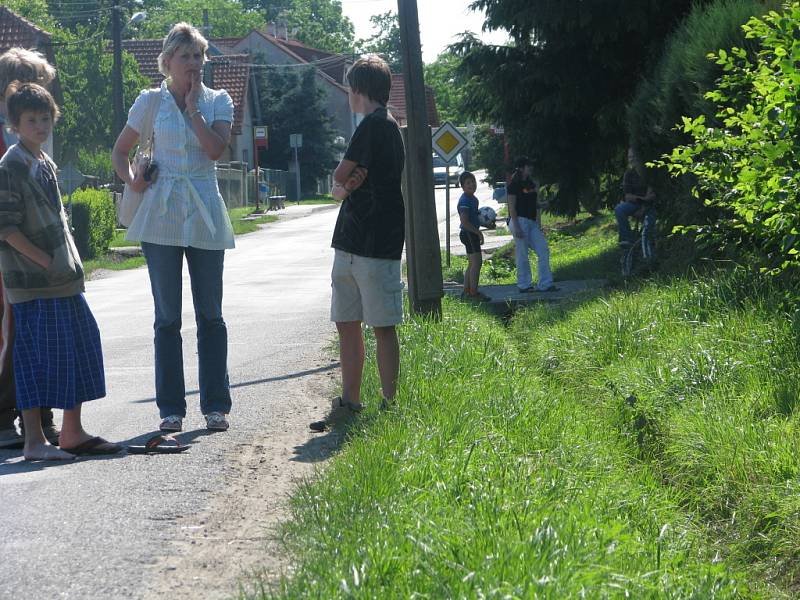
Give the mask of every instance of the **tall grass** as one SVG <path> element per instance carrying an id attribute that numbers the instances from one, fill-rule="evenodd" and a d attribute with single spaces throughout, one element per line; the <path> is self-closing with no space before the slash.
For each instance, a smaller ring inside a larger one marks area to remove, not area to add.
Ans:
<path id="1" fill-rule="evenodd" d="M 397 409 L 384 413 L 372 406 L 348 429 L 343 447 L 317 479 L 303 483 L 294 498 L 285 540 L 296 567 L 266 595 L 284 598 L 783 598 L 797 589 L 800 518 L 797 403 L 800 390 L 800 313 L 792 311 L 784 290 L 745 271 L 735 269 L 633 283 L 567 304 L 535 306 L 517 314 L 506 328 L 473 306 L 446 299 L 442 322 L 413 318 L 401 328 L 402 370 Z M 602 219 L 589 224 L 571 250 L 576 262 L 593 262 L 613 240 L 613 233 Z M 366 371 L 365 398 L 380 398 L 375 368 Z M 595 247 L 584 258 L 581 244 Z"/>
<path id="2" fill-rule="evenodd" d="M 800 541 L 800 420 L 796 412 L 800 395 L 800 345 L 798 312 L 787 312 L 782 289 L 744 270 L 699 278 L 654 282 L 632 294 L 622 292 L 573 310 L 563 309 L 559 320 L 539 309 L 518 315 L 512 332 L 524 349 L 528 367 L 560 388 L 583 394 L 606 422 L 613 425 L 650 466 L 667 487 L 679 495 L 686 510 L 698 515 L 712 532 L 712 539 L 721 542 L 720 552 L 738 564 L 749 565 L 761 575 L 789 589 L 798 588 Z M 543 336 L 529 336 L 529 331 L 545 329 Z"/>
<path id="3" fill-rule="evenodd" d="M 714 562 L 713 550 L 703 543 L 703 529 L 679 505 L 679 497 L 633 461 L 627 442 L 586 403 L 586 394 L 566 395 L 522 355 L 493 320 L 458 303 L 446 301 L 446 317 L 440 324 L 414 319 L 403 328 L 403 373 L 398 409 L 387 413 L 371 411 L 350 431 L 346 446 L 318 481 L 303 484 L 293 501 L 293 520 L 287 531 L 288 544 L 299 564 L 293 578 L 282 582 L 277 598 L 452 598 L 456 597 L 559 598 L 577 597 L 732 598 L 748 590 L 736 572 L 723 562 Z M 368 373 L 366 397 L 379 398 L 375 373 Z"/>

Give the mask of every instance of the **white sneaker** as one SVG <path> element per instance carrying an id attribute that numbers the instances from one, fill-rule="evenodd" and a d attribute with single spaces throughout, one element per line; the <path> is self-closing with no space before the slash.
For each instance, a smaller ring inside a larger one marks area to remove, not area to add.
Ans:
<path id="1" fill-rule="evenodd" d="M 182 420 L 183 418 L 177 415 L 171 415 L 164 418 L 159 425 L 159 430 L 167 432 L 178 432 L 182 431 Z"/>
<path id="2" fill-rule="evenodd" d="M 229 429 L 229 423 L 227 420 L 225 415 L 219 412 L 212 412 L 205 415 L 208 430 L 215 431 L 225 431 Z"/>

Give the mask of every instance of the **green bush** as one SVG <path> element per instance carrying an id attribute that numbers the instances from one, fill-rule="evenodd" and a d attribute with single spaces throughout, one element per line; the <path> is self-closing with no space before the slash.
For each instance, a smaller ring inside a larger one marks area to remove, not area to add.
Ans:
<path id="1" fill-rule="evenodd" d="M 76 191 L 72 196 L 72 223 L 76 245 L 82 259 L 86 260 L 105 254 L 113 237 L 116 224 L 116 212 L 112 196 L 109 191 L 88 189 Z"/>
<path id="2" fill-rule="evenodd" d="M 682 130 L 693 140 L 689 144 L 676 148 L 663 164 L 676 176 L 692 175 L 697 181 L 694 193 L 722 217 L 706 226 L 691 227 L 702 239 L 715 247 L 726 246 L 758 252 L 761 265 L 775 273 L 800 265 L 800 163 L 800 145 L 796 133 L 800 124 L 797 108 L 798 88 L 800 84 L 800 40 L 797 32 L 800 25 L 800 3 L 795 2 L 786 6 L 785 13 L 771 12 L 762 18 L 753 18 L 743 28 L 748 39 L 760 42 L 761 48 L 753 59 L 744 49 L 721 50 L 710 58 L 725 71 L 716 89 L 706 94 L 706 98 L 716 104 L 716 121 L 710 121 L 704 116 L 684 117 Z"/>
<path id="3" fill-rule="evenodd" d="M 705 96 L 723 73 L 723 66 L 708 60 L 708 54 L 723 48 L 740 47 L 753 57 L 758 50 L 757 41 L 746 39 L 742 27 L 753 15 L 760 15 L 780 6 L 779 0 L 721 0 L 709 5 L 698 4 L 667 42 L 661 57 L 649 76 L 640 83 L 628 113 L 628 122 L 631 143 L 645 162 L 656 160 L 679 145 L 688 141 L 684 131 L 676 127 L 684 116 L 697 117 L 703 114 L 709 123 L 714 122 L 715 106 Z M 691 181 L 670 179 L 666 171 L 651 173 L 654 185 L 663 201 L 659 205 L 659 214 L 672 224 L 694 223 L 703 218 L 699 213 L 703 205 L 691 196 Z"/>

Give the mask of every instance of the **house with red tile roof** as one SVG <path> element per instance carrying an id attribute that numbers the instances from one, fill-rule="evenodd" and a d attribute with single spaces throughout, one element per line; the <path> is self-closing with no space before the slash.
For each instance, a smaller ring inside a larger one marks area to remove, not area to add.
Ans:
<path id="1" fill-rule="evenodd" d="M 0 54 L 13 47 L 19 47 L 38 50 L 46 56 L 51 63 L 55 65 L 50 33 L 40 28 L 31 22 L 15 13 L 6 7 L 0 5 Z"/>
<path id="2" fill-rule="evenodd" d="M 225 89 L 231 96 L 234 106 L 234 121 L 232 125 L 232 136 L 227 157 L 223 156 L 222 161 L 242 161 L 252 166 L 253 146 L 252 126 L 258 122 L 259 109 L 248 56 L 241 54 L 225 54 L 216 45 L 210 44 L 208 52 L 208 61 L 204 75 L 204 84 L 213 89 Z M 158 58 L 163 46 L 163 40 L 124 40 L 122 44 L 123 50 L 130 53 L 137 61 L 141 73 L 149 79 L 154 87 L 160 85 L 164 78 L 158 69 Z M 126 104 L 130 105 L 134 100 L 125 98 Z"/>
<path id="3" fill-rule="evenodd" d="M 349 141 L 355 128 L 356 123 L 350 110 L 344 78 L 344 73 L 352 61 L 347 57 L 312 49 L 295 41 L 276 36 L 265 31 L 254 29 L 231 47 L 231 52 L 238 54 L 245 54 L 251 57 L 251 61 L 255 61 L 259 58 L 269 65 L 285 65 L 287 69 L 296 66 L 308 65 L 316 67 L 317 83 L 325 91 L 327 112 L 332 119 L 332 125 L 337 135 Z"/>

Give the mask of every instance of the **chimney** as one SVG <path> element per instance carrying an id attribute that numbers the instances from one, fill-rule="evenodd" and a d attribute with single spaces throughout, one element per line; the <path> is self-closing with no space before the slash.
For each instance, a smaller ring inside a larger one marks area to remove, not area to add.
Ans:
<path id="1" fill-rule="evenodd" d="M 276 27 L 276 36 L 286 41 L 289 39 L 288 32 L 288 23 L 285 21 L 279 21 Z"/>

